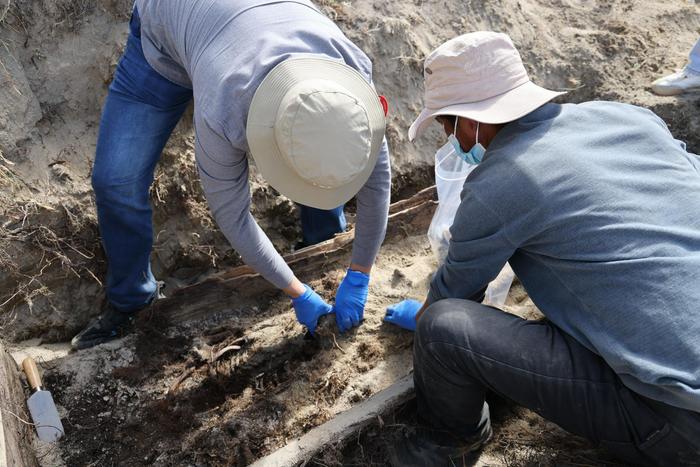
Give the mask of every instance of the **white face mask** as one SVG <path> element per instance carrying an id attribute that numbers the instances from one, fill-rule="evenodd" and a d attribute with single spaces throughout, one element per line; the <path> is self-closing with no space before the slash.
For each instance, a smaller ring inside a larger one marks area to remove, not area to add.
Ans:
<path id="1" fill-rule="evenodd" d="M 448 140 L 454 148 L 457 155 L 470 165 L 478 165 L 482 160 L 486 150 L 478 141 L 479 123 L 477 121 L 476 138 L 476 144 L 467 152 L 463 151 L 459 142 L 455 135 L 456 135 L 458 120 L 459 117 L 455 117 L 454 130 L 452 134 L 448 136 Z"/>

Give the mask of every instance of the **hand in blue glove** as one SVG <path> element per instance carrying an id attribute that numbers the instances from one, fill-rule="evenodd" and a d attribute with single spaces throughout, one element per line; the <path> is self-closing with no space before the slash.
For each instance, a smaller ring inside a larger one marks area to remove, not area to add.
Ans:
<path id="1" fill-rule="evenodd" d="M 338 289 L 335 302 L 334 311 L 336 315 L 336 321 L 339 331 L 342 333 L 359 324 L 363 318 L 364 308 L 368 293 L 369 276 L 363 272 L 349 269 Z"/>
<path id="2" fill-rule="evenodd" d="M 394 324 L 404 329 L 415 331 L 416 327 L 416 316 L 423 304 L 415 300 L 409 299 L 388 307 L 385 316 L 384 321 Z"/>
<path id="3" fill-rule="evenodd" d="M 327 303 L 315 292 L 311 289 L 308 285 L 304 284 L 305 292 L 299 297 L 292 299 L 292 303 L 296 314 L 297 319 L 300 323 L 308 328 L 309 332 L 313 335 L 319 318 L 324 315 L 332 312 L 332 307 Z"/>

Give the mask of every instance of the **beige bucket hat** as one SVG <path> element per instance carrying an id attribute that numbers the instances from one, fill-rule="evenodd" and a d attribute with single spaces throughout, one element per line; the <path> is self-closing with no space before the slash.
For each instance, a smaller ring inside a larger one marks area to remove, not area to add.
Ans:
<path id="1" fill-rule="evenodd" d="M 538 86 L 530 81 L 519 54 L 511 40 L 506 34 L 489 31 L 480 31 L 461 35 L 442 44 L 427 57 L 424 64 L 424 83 L 425 87 L 424 108 L 409 129 L 409 139 L 414 140 L 437 115 L 455 115 L 483 123 L 499 124 L 515 120 L 529 113 L 554 98 L 565 93 L 552 91 Z"/>
<path id="2" fill-rule="evenodd" d="M 321 209 L 333 209 L 350 200 L 366 182 L 375 166 L 384 136 L 386 121 L 383 107 L 375 90 L 358 71 L 339 61 L 324 58 L 304 57 L 287 59 L 273 68 L 259 86 L 252 100 L 248 115 L 246 132 L 250 152 L 258 169 L 269 184 L 290 199 L 304 205 Z"/>

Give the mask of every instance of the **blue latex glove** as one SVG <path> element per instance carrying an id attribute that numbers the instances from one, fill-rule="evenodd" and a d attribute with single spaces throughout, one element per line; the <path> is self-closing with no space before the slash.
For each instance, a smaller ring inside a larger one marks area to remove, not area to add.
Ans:
<path id="1" fill-rule="evenodd" d="M 364 309 L 368 293 L 369 276 L 362 272 L 349 269 L 345 277 L 339 287 L 336 296 L 334 311 L 336 315 L 336 321 L 339 331 L 342 333 L 359 324 L 363 318 Z"/>
<path id="2" fill-rule="evenodd" d="M 394 324 L 404 329 L 415 331 L 416 327 L 416 316 L 423 304 L 415 300 L 409 299 L 388 307 L 385 316 L 384 321 Z"/>
<path id="3" fill-rule="evenodd" d="M 327 303 L 315 292 L 311 289 L 308 285 L 304 284 L 305 292 L 299 297 L 292 299 L 292 303 L 296 314 L 297 319 L 300 323 L 308 328 L 309 332 L 313 335 L 319 318 L 324 315 L 332 312 L 332 307 Z"/>

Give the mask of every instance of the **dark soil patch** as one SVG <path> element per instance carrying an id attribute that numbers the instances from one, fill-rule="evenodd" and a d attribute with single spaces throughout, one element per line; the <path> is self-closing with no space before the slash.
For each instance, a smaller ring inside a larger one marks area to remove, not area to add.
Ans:
<path id="1" fill-rule="evenodd" d="M 347 385 L 347 376 L 332 374 L 321 384 L 313 380 L 324 375 L 318 371 L 325 361 L 331 362 L 337 350 L 330 338 L 313 338 L 299 328 L 288 332 L 289 322 L 275 317 L 257 325 L 262 320 L 278 314 L 289 305 L 284 301 L 272 303 L 269 310 L 259 316 L 244 317 L 244 323 L 240 323 L 240 309 L 218 320 L 173 327 L 161 315 L 147 314 L 139 318 L 134 335 L 124 340 L 125 348 L 101 349 L 75 354 L 76 362 L 98 357 L 90 384 L 78 384 L 70 373 L 58 368 L 48 369 L 47 383 L 54 391 L 56 402 L 67 409 L 65 441 L 62 445 L 63 458 L 67 465 L 245 465 L 278 447 L 277 441 L 322 423 L 332 416 L 322 407 L 332 407 Z M 319 400 L 319 408 L 299 422 L 294 418 L 299 407 L 286 394 L 301 382 L 307 399 Z M 380 349 L 370 354 L 362 349 L 361 354 L 373 360 L 384 358 Z M 335 325 L 331 320 L 324 320 L 319 329 L 325 333 Z M 325 279 L 328 287 L 337 287 L 336 282 Z"/>

